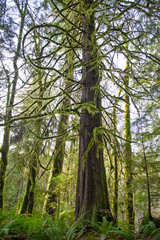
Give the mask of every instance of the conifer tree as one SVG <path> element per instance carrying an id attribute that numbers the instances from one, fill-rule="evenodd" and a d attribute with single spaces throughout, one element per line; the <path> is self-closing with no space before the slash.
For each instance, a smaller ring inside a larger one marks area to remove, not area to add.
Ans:
<path id="1" fill-rule="evenodd" d="M 94 14 L 95 10 L 94 3 L 92 0 L 82 0 L 82 42 L 83 46 L 82 50 L 83 54 L 82 63 L 83 61 L 82 74 L 82 103 L 90 105 L 89 104 L 93 103 L 96 105 L 97 111 L 92 113 L 87 110 L 86 108 L 82 109 L 80 124 L 79 154 L 78 178 L 77 182 L 76 205 L 76 219 L 80 218 L 82 219 L 95 221 L 102 220 L 102 216 L 106 215 L 107 219 L 111 221 L 112 217 L 110 212 L 109 203 L 108 192 L 106 182 L 106 175 L 104 165 L 103 154 L 103 150 L 96 141 L 96 136 L 101 143 L 102 139 L 101 135 L 94 136 L 94 131 L 102 125 L 101 116 L 101 106 L 100 89 L 99 85 L 100 81 L 99 76 L 99 70 L 98 59 L 97 44 L 95 40 L 95 18 Z"/>

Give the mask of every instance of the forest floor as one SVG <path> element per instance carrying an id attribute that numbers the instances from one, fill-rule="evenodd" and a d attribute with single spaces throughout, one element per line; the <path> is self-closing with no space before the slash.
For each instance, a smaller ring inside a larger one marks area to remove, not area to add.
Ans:
<path id="1" fill-rule="evenodd" d="M 75 223 L 72 219 L 68 219 L 68 215 L 61 219 L 54 220 L 51 216 L 47 215 L 43 216 L 39 215 L 15 215 L 12 211 L 4 214 L 0 215 L 0 240 L 63 240 L 160 240 L 160 222 L 158 219 L 158 224 L 151 221 L 146 222 L 137 228 L 135 233 L 133 227 L 134 226 L 127 226 L 123 222 L 117 226 L 116 226 L 111 222 L 104 221 L 100 223 L 87 222 L 87 224 L 80 222 Z"/>
<path id="2" fill-rule="evenodd" d="M 75 239 L 78 240 L 102 240 L 100 239 L 107 240 L 131 240 L 131 239 L 123 237 L 117 234 L 115 235 L 111 235 L 105 238 L 102 238 L 101 234 L 95 233 L 96 234 L 90 233 L 86 233 L 82 236 Z M 144 237 L 144 238 L 141 236 L 140 235 L 138 236 L 135 235 L 135 236 L 134 240 L 160 240 L 160 234 L 159 232 L 159 237 L 151 236 L 153 237 L 149 236 L 150 235 Z"/>
<path id="3" fill-rule="evenodd" d="M 117 234 L 111 234 L 110 236 L 104 237 L 99 233 L 87 232 L 81 236 L 76 238 L 75 240 L 106 240 L 160 240 L 160 231 L 159 233 L 159 237 L 152 236 L 152 237 L 148 235 L 149 236 L 142 237 L 141 235 L 137 235 L 135 234 L 134 238 L 131 239 L 123 237 Z M 10 236 L 0 237 L 0 240 L 28 240 L 32 239 L 34 240 L 34 238 L 28 238 L 24 236 L 24 237 L 14 235 L 16 236 Z M 50 240 L 50 238 L 45 238 L 45 240 Z M 61 240 L 66 240 L 65 237 Z M 57 239 L 58 238 L 54 239 L 57 240 Z M 41 240 L 40 238 L 39 240 Z M 44 240 L 43 238 L 42 240 Z"/>

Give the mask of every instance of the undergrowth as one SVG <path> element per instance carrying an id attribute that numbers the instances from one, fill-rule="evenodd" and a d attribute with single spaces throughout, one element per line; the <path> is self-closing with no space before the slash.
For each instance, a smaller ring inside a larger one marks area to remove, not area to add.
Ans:
<path id="1" fill-rule="evenodd" d="M 155 224 L 150 221 L 146 222 L 140 226 L 137 232 L 131 231 L 132 227 L 120 222 L 116 227 L 112 222 L 104 221 L 100 223 L 95 223 L 88 221 L 82 222 L 81 219 L 73 223 L 73 213 L 62 212 L 59 216 L 54 219 L 48 215 L 25 215 L 27 214 L 17 215 L 14 210 L 9 212 L 0 213 L 0 240 L 12 239 L 23 240 L 31 240 L 29 239 L 38 240 L 78 240 L 82 239 L 91 240 L 95 239 L 100 240 L 112 240 L 116 239 L 133 240 L 139 239 L 140 240 L 155 240 L 160 238 L 160 229 L 156 228 Z"/>
<path id="2" fill-rule="evenodd" d="M 123 237 L 123 239 L 130 240 L 134 239 L 134 234 L 126 227 L 125 229 L 124 225 L 121 229 L 118 225 L 117 227 L 111 222 L 105 221 L 98 223 L 88 222 L 90 221 L 80 222 L 78 221 L 74 223 L 67 233 L 67 235 L 66 235 L 68 240 L 72 240 L 79 239 L 85 235 L 85 233 L 90 232 L 92 236 L 96 235 L 96 233 L 100 233 L 95 238 L 96 239 L 104 240 L 107 239 L 117 239 L 115 238 L 117 235 Z M 94 239 L 94 238 L 90 238 L 90 236 L 85 239 Z"/>
<path id="3" fill-rule="evenodd" d="M 43 215 L 28 215 L 24 214 L 20 215 L 16 215 L 14 211 L 10 211 L 0 215 L 0 239 L 5 239 L 6 236 L 10 236 L 11 239 L 16 237 L 16 239 L 27 239 L 41 240 L 39 239 L 48 240 L 61 240 L 65 239 L 65 234 L 68 230 L 69 225 L 68 220 L 59 218 L 55 220 L 49 215 L 41 216 Z"/>

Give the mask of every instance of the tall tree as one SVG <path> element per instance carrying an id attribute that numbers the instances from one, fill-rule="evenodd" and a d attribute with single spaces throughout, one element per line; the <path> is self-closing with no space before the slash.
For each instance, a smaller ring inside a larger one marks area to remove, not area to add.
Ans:
<path id="1" fill-rule="evenodd" d="M 99 85 L 100 81 L 99 76 L 99 70 L 98 59 L 97 46 L 95 38 L 95 22 L 94 11 L 95 13 L 94 1 L 90 0 L 82 0 L 82 40 L 83 48 L 82 46 L 83 55 L 82 60 L 83 64 L 82 73 L 82 103 L 88 105 L 88 106 L 92 103 L 96 104 L 97 112 L 91 113 L 85 108 L 82 110 L 80 124 L 79 154 L 78 178 L 77 182 L 76 203 L 76 210 L 75 217 L 76 219 L 80 218 L 86 220 L 90 220 L 94 221 L 98 220 L 102 220 L 103 214 L 107 216 L 107 219 L 112 219 L 109 206 L 108 192 L 106 182 L 106 175 L 104 165 L 103 154 L 103 150 L 98 144 L 94 138 L 94 131 L 102 125 L 101 116 L 101 104 L 100 89 Z M 101 143 L 102 138 L 99 133 L 97 137 Z"/>

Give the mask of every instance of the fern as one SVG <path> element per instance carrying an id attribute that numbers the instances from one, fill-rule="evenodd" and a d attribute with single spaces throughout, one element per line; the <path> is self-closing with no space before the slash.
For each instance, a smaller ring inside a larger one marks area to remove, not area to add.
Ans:
<path id="1" fill-rule="evenodd" d="M 140 227 L 138 233 L 139 231 L 139 235 L 142 237 L 139 239 L 143 240 L 141 239 L 148 238 L 146 239 L 150 240 L 152 236 L 152 239 L 157 239 L 155 238 L 160 237 L 159 229 L 157 229 L 154 223 L 155 222 L 149 221 L 147 224 L 143 225 Z"/>
<path id="2" fill-rule="evenodd" d="M 62 240 L 65 232 L 66 231 L 64 222 L 62 221 L 53 221 L 52 217 L 47 215 L 44 217 L 37 215 L 32 215 L 34 216 L 28 215 L 17 215 L 17 216 L 10 213 L 6 214 L 4 215 L 6 216 L 1 216 L 1 219 L 3 219 L 3 223 L 1 220 L 0 229 L 0 237 L 6 236 L 7 235 L 11 235 L 9 236 L 15 235 L 18 237 L 25 237 L 28 239 L 32 239 L 36 240 L 43 239 L 43 240 L 47 239 Z"/>

